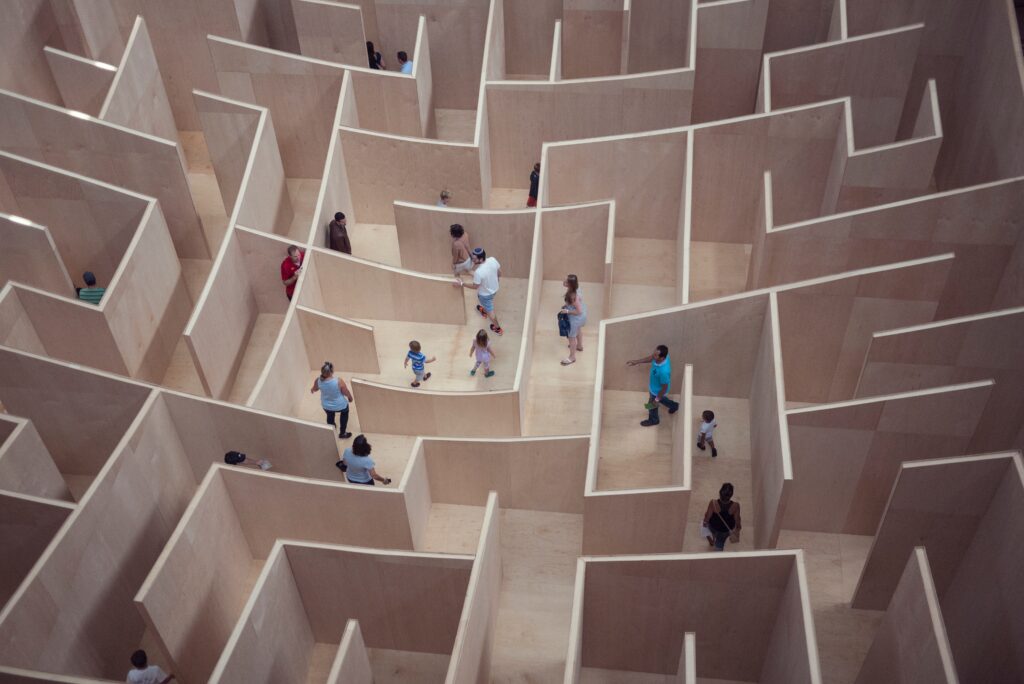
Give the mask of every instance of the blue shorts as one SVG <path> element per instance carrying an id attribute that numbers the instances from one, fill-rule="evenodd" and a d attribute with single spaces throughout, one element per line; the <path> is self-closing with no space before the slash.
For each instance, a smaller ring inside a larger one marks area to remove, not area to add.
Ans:
<path id="1" fill-rule="evenodd" d="M 493 313 L 494 309 L 493 300 L 495 295 L 483 295 L 478 293 L 478 300 L 483 309 L 489 313 Z"/>

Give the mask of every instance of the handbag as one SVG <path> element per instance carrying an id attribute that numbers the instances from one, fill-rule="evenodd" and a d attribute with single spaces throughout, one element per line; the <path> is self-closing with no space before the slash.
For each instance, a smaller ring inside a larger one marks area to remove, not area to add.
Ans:
<path id="1" fill-rule="evenodd" d="M 558 321 L 559 335 L 563 337 L 568 337 L 571 327 L 568 313 L 563 311 L 558 313 L 557 317 Z"/>

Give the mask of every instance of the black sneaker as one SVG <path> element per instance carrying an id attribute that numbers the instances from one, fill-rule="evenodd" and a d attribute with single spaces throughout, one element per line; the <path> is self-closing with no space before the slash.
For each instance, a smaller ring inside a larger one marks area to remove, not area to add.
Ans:
<path id="1" fill-rule="evenodd" d="M 673 414 L 679 410 L 679 406 L 678 405 L 674 408 L 670 408 L 669 407 L 668 412 L 670 415 Z"/>
<path id="2" fill-rule="evenodd" d="M 700 443 L 698 442 L 696 445 L 697 448 L 703 451 L 706 450 L 706 447 Z"/>
<path id="3" fill-rule="evenodd" d="M 646 427 L 658 425 L 661 421 L 653 421 L 649 419 L 647 419 L 640 422 L 641 425 Z"/>
<path id="4" fill-rule="evenodd" d="M 716 448 L 712 448 L 712 458 L 717 457 L 717 450 Z"/>
<path id="5" fill-rule="evenodd" d="M 350 432 L 346 432 L 342 434 L 339 434 L 339 438 L 342 439 L 348 439 L 352 437 L 352 433 Z"/>

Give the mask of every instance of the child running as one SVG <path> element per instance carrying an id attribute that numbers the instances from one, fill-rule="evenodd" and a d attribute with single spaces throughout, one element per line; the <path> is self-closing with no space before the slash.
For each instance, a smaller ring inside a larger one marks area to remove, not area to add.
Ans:
<path id="1" fill-rule="evenodd" d="M 485 371 L 484 376 L 488 378 L 493 376 L 496 373 L 490 369 L 490 360 L 496 357 L 489 343 L 489 338 L 487 332 L 482 329 L 477 333 L 470 350 L 469 355 L 475 357 L 475 364 L 473 368 L 470 372 L 470 376 L 475 376 L 478 368 L 482 365 Z"/>
<path id="2" fill-rule="evenodd" d="M 436 361 L 436 357 L 427 358 L 421 351 L 421 344 L 414 340 L 409 342 L 409 350 L 404 362 L 404 367 L 408 367 L 410 360 L 412 363 L 412 368 L 415 378 L 411 385 L 414 388 L 419 387 L 421 382 L 424 382 L 431 377 L 431 373 L 424 373 L 424 364 Z"/>

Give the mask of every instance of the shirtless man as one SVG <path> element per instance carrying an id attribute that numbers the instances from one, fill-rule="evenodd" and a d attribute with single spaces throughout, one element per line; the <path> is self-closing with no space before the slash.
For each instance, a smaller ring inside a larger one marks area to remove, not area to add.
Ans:
<path id="1" fill-rule="evenodd" d="M 453 274 L 459 279 L 461 273 L 472 273 L 473 265 L 470 253 L 470 248 L 469 237 L 461 224 L 452 224 L 450 227 L 452 260 Z"/>

